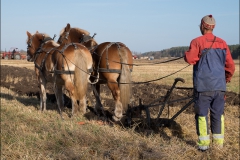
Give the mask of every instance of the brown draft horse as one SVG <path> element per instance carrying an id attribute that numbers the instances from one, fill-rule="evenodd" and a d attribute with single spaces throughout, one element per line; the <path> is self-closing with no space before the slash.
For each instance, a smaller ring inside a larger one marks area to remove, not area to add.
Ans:
<path id="1" fill-rule="evenodd" d="M 69 23 L 67 26 L 61 30 L 59 38 L 58 43 L 62 44 L 66 44 L 74 42 L 75 43 L 81 43 L 87 47 L 91 51 L 93 59 L 94 67 L 93 65 L 94 72 L 94 76 L 92 77 L 92 81 L 95 77 L 96 85 L 93 85 L 96 87 L 97 93 L 93 92 L 96 98 L 96 94 L 100 95 L 100 84 L 106 83 L 111 91 L 115 102 L 115 108 L 113 118 L 114 120 L 118 121 L 126 110 L 131 98 L 132 94 L 131 75 L 131 71 L 133 67 L 132 62 L 133 64 L 132 54 L 127 46 L 120 42 L 105 42 L 98 45 L 96 41 L 91 37 L 89 36 L 89 32 L 78 28 L 71 28 Z M 96 100 L 95 110 L 99 110 L 101 105 L 100 101 Z"/>
<path id="2" fill-rule="evenodd" d="M 91 54 L 88 49 L 84 46 L 78 43 L 78 44 L 73 43 L 71 44 L 62 46 L 58 44 L 51 38 L 46 34 L 41 33 L 37 32 L 34 34 L 32 34 L 27 31 L 27 46 L 27 60 L 35 63 L 35 70 L 37 78 L 40 88 L 40 108 L 42 111 L 46 110 L 46 86 L 47 82 L 54 83 L 54 91 L 56 96 L 59 112 L 62 117 L 61 110 L 64 106 L 63 99 L 63 86 L 69 93 L 70 97 L 72 101 L 72 115 L 79 112 L 86 113 L 86 97 L 87 87 L 90 75 L 89 71 L 93 68 L 92 67 L 93 63 Z M 80 108 L 79 105 L 79 100 L 80 102 Z"/>

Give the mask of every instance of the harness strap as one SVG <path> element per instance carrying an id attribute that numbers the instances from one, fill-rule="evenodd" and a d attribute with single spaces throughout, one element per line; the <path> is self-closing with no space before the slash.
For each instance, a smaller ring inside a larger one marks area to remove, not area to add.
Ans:
<path id="1" fill-rule="evenodd" d="M 60 54 L 61 52 L 62 57 L 63 55 L 62 64 L 62 70 L 64 70 L 64 60 L 65 58 L 64 51 L 67 47 L 71 45 L 74 46 L 75 49 L 77 49 L 77 47 L 76 43 L 68 43 L 70 44 L 65 44 L 65 45 L 61 50 L 57 50 Z"/>
<path id="2" fill-rule="evenodd" d="M 118 54 L 120 58 L 120 63 L 124 62 L 123 61 L 122 57 L 120 53 L 120 49 L 121 47 L 119 43 L 115 43 L 117 46 L 118 50 Z M 122 65 L 122 64 L 121 63 L 121 65 Z"/>
<path id="3" fill-rule="evenodd" d="M 110 73 L 121 73 L 121 70 L 117 69 L 109 69 L 103 68 L 99 68 L 98 70 L 99 72 Z M 132 69 L 130 69 L 130 72 L 132 72 Z"/>
<path id="4" fill-rule="evenodd" d="M 216 36 L 214 36 L 214 39 L 210 47 L 211 48 L 209 48 L 202 54 L 201 54 L 200 58 L 201 58 L 208 53 L 210 49 L 211 49 L 214 42 L 215 42 Z"/>
<path id="5" fill-rule="evenodd" d="M 99 72 L 110 73 L 121 73 L 121 70 L 115 69 L 111 69 L 99 68 L 98 70 Z"/>
<path id="6" fill-rule="evenodd" d="M 36 52 L 37 53 L 41 53 L 43 51 L 42 48 L 44 44 L 46 44 L 47 41 L 52 40 L 54 40 L 50 37 L 46 37 L 46 39 L 43 34 L 44 39 L 42 40 L 40 45 Z"/>
<path id="7" fill-rule="evenodd" d="M 121 73 L 121 70 L 115 69 L 109 69 L 109 64 L 108 53 L 108 49 L 114 44 L 116 44 L 119 50 L 120 46 L 119 43 L 113 42 L 109 44 L 108 44 L 105 49 L 100 53 L 102 54 L 97 56 L 99 56 L 99 59 L 98 64 L 96 69 L 95 69 L 97 73 L 99 72 L 103 72 L 108 73 L 106 72 L 111 73 Z M 99 68 L 102 57 L 102 56 L 105 51 L 106 51 L 106 67 L 107 65 L 106 69 L 104 68 Z M 95 54 L 98 55 L 94 52 L 96 48 L 95 47 L 92 53 L 93 54 Z M 120 59 L 121 61 L 122 59 L 122 58 L 119 53 L 120 52 L 118 52 Z"/>
<path id="8" fill-rule="evenodd" d="M 69 71 L 63 70 L 53 70 L 55 71 L 51 71 L 50 73 L 61 74 L 74 74 L 74 71 L 67 70 Z M 92 73 L 93 72 L 93 68 L 89 68 L 91 69 L 88 69 L 88 73 Z"/>
<path id="9" fill-rule="evenodd" d="M 41 72 L 42 70 L 42 68 L 36 63 L 35 62 L 35 67 L 39 69 Z"/>
<path id="10" fill-rule="evenodd" d="M 47 52 L 46 53 L 42 61 L 40 67 L 36 62 L 36 60 L 40 53 L 44 52 L 46 52 L 42 50 L 42 52 L 38 52 L 36 57 L 35 58 L 34 63 L 36 68 L 37 68 L 41 71 L 42 71 L 44 64 L 46 60 L 46 59 L 51 51 L 57 48 L 52 48 Z"/>
<path id="11" fill-rule="evenodd" d="M 55 70 L 50 73 L 61 74 L 74 74 L 74 71 L 69 71 L 63 70 L 65 71 L 61 70 Z"/>
<path id="12" fill-rule="evenodd" d="M 79 41 L 81 43 L 87 42 L 88 41 L 92 39 L 92 37 L 88 35 L 85 35 L 83 34 Z"/>
<path id="13" fill-rule="evenodd" d="M 46 55 L 45 53 L 44 59 L 43 59 L 40 67 L 43 68 L 44 62 L 45 64 L 46 59 L 51 51 L 57 49 L 55 48 L 51 48 L 47 53 L 46 51 Z"/>

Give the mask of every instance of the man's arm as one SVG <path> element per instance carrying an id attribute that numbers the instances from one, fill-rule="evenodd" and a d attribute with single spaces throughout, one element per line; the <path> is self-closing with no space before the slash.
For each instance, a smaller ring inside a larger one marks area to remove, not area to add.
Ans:
<path id="1" fill-rule="evenodd" d="M 197 61 L 199 61 L 199 49 L 197 41 L 195 39 L 191 41 L 190 45 L 189 50 L 185 52 L 185 55 L 184 60 L 188 63 L 193 65 L 196 64 Z"/>
<path id="2" fill-rule="evenodd" d="M 231 79 L 234 73 L 235 69 L 235 65 L 233 60 L 229 49 L 227 45 L 225 46 L 227 46 L 226 55 L 225 70 L 226 82 L 230 82 Z"/>

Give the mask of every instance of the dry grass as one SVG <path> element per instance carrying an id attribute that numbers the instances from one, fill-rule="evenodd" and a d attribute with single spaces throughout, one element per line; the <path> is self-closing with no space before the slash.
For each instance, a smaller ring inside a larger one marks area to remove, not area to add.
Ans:
<path id="1" fill-rule="evenodd" d="M 232 160 L 239 159 L 239 107 L 227 105 L 225 109 L 225 145 L 223 149 L 213 148 L 204 153 L 197 151 L 196 146 L 197 137 L 195 129 L 194 119 L 194 115 L 186 112 L 181 113 L 176 119 L 176 124 L 170 128 L 160 128 L 159 133 L 153 133 L 150 129 L 140 133 L 136 132 L 133 128 L 123 128 L 118 125 L 108 126 L 110 125 L 103 125 L 93 120 L 89 121 L 84 117 L 79 115 L 73 118 L 65 118 L 65 120 L 61 120 L 56 110 L 49 110 L 43 113 L 37 110 L 39 103 L 37 99 L 18 95 L 10 90 L 1 87 L 1 159 L 86 159 L 125 159 L 129 160 L 148 159 L 180 159 L 197 159 L 227 159 Z M 144 81 L 158 78 L 181 68 L 184 64 L 176 64 L 172 64 L 164 67 L 156 66 L 134 67 L 133 78 L 134 81 Z M 191 79 L 191 67 L 185 69 L 183 73 L 178 73 L 177 77 L 183 77 L 186 81 L 185 85 L 189 87 Z M 180 109 L 180 105 L 175 107 L 170 107 L 170 117 Z M 157 83 L 172 85 L 174 77 L 172 75 L 167 83 L 166 80 Z M 237 77 L 232 82 L 239 86 L 239 76 Z M 17 81 L 9 77 L 9 81 L 13 82 Z M 166 115 L 167 111 L 163 110 L 163 115 Z M 79 122 L 86 122 L 83 126 Z M 54 105 L 50 103 L 46 105 Z"/>
<path id="2" fill-rule="evenodd" d="M 211 150 L 205 153 L 198 152 L 196 149 L 196 142 L 197 138 L 195 132 L 194 119 L 193 114 L 182 113 L 176 120 L 178 127 L 168 128 L 163 128 L 160 134 L 152 134 L 148 136 L 136 132 L 132 129 L 121 128 L 117 125 L 113 126 L 101 125 L 95 121 L 87 121 L 84 117 L 80 116 L 73 118 L 68 118 L 61 120 L 57 112 L 49 110 L 44 113 L 36 110 L 38 103 L 38 99 L 15 95 L 5 88 L 1 88 L 1 147 L 2 154 L 0 159 L 216 159 L 239 159 L 239 116 L 238 107 L 234 106 L 227 106 L 225 113 L 226 132 L 225 137 L 225 147 L 221 150 Z M 180 108 L 178 107 L 170 108 L 170 113 L 173 114 Z M 85 122 L 85 125 L 80 125 L 79 122 Z"/>
<path id="3" fill-rule="evenodd" d="M 178 72 L 175 74 L 158 81 L 154 82 L 155 83 L 165 85 L 169 85 L 171 86 L 174 81 L 175 78 L 179 77 L 184 79 L 186 83 L 178 83 L 178 86 L 185 87 L 191 87 L 193 86 L 192 79 L 192 75 L 193 67 L 188 65 L 189 64 L 185 63 L 183 59 L 179 59 L 181 60 L 165 63 L 154 65 L 150 65 L 134 66 L 132 74 L 134 83 L 135 82 L 142 82 L 156 79 L 167 76 L 173 73 Z M 227 90 L 239 93 L 239 87 L 240 89 L 239 82 L 239 60 L 234 60 L 236 68 L 234 75 L 232 78 L 231 83 L 227 83 Z M 146 60 L 134 60 L 134 64 L 147 64 L 152 63 L 159 62 L 159 60 L 150 61 Z M 185 69 L 182 68 L 186 67 L 186 66 L 189 66 Z M 181 69 L 183 69 L 184 70 L 178 71 Z"/>
<path id="4" fill-rule="evenodd" d="M 34 63 L 33 62 L 29 62 L 26 60 L 7 60 L 1 59 L 0 62 L 1 60 L 1 65 L 8 65 L 18 67 L 25 67 L 29 69 L 34 69 Z"/>

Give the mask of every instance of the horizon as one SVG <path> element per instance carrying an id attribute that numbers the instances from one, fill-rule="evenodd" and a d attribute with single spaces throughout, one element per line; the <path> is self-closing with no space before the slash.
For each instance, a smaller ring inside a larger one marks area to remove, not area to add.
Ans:
<path id="1" fill-rule="evenodd" d="M 94 0 L 89 1 L 77 0 L 69 0 L 68 2 L 60 0 L 57 3 L 52 1 L 34 1 L 26 0 L 22 1 L 12 0 L 3 0 L 1 4 L 1 50 L 8 50 L 12 47 L 16 47 L 23 51 L 27 49 L 26 41 L 27 37 L 26 32 L 34 33 L 38 31 L 41 33 L 45 33 L 53 37 L 55 33 L 57 41 L 60 32 L 69 22 L 72 27 L 77 27 L 89 31 L 92 36 L 96 32 L 95 40 L 99 43 L 108 42 L 121 42 L 128 46 L 131 51 L 141 53 L 160 51 L 166 49 L 179 46 L 189 46 L 191 40 L 201 35 L 198 24 L 199 25 L 202 17 L 206 15 L 212 14 L 216 21 L 216 25 L 213 34 L 221 38 L 226 41 L 228 45 L 232 45 L 239 44 L 239 1 L 235 0 L 230 1 L 224 0 L 218 2 L 205 0 L 201 1 L 196 1 L 186 0 L 180 2 L 176 0 L 151 0 L 147 1 L 141 0 L 135 0 L 129 1 L 125 0 L 119 1 L 104 0 L 100 1 Z"/>
<path id="2" fill-rule="evenodd" d="M 145 54 L 151 52 L 159 52 L 173 48 L 188 47 L 190 46 L 174 46 L 176 47 L 172 47 L 164 49 L 157 51 L 149 51 L 141 53 L 140 52 L 130 51 L 133 52 L 133 55 L 140 55 Z M 19 49 L 20 52 L 23 51 L 27 53 L 27 50 L 21 49 Z M 231 44 L 229 45 L 228 43 L 228 46 L 240 45 L 240 44 Z M 1 52 L 7 52 L 10 50 L 2 50 L 1 48 Z"/>

